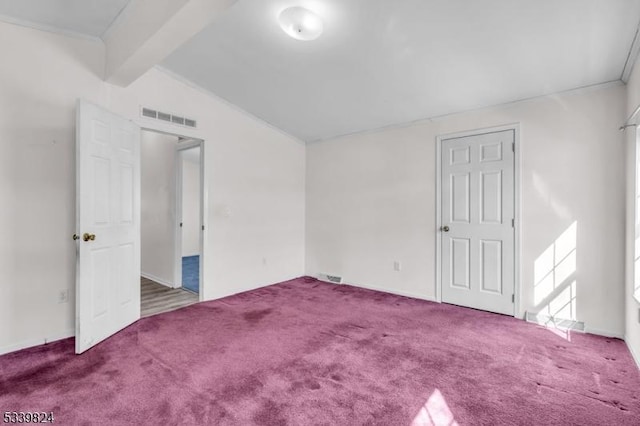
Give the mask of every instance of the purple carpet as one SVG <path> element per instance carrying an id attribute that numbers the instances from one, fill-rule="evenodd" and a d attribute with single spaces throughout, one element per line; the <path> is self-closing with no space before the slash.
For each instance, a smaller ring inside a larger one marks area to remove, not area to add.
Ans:
<path id="1" fill-rule="evenodd" d="M 310 279 L 298 279 L 215 301 L 197 304 L 170 313 L 145 318 L 79 357 L 73 354 L 73 338 L 0 357 L 0 414 L 5 411 L 53 411 L 56 425 L 107 424 L 326 425 L 640 425 L 640 375 L 622 340 L 571 333 L 570 341 L 542 327 L 500 315 L 402 297 L 346 286 L 329 285 Z"/>

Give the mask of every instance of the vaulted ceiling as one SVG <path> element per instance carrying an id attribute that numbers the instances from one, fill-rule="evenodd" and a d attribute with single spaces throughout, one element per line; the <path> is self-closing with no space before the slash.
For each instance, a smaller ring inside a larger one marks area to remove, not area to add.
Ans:
<path id="1" fill-rule="evenodd" d="M 640 20 L 640 0 L 447 0 L 239 0 L 202 31 L 175 50 L 160 65 L 302 140 L 311 141 L 538 96 L 621 79 Z M 0 0 L 0 14 L 90 35 L 100 35 L 127 2 L 123 0 Z M 289 37 L 278 25 L 278 14 L 289 6 L 303 6 L 317 13 L 324 20 L 324 32 L 316 41 L 301 41 Z"/>
<path id="2" fill-rule="evenodd" d="M 36 27 L 40 26 L 44 29 L 56 29 L 61 31 L 94 37 L 101 37 L 130 0 L 0 0 L 0 20 L 18 23 L 32 24 Z"/>

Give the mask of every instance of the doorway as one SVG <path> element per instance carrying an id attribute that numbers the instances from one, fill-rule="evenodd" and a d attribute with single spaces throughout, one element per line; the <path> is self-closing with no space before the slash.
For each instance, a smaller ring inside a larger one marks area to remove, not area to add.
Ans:
<path id="1" fill-rule="evenodd" d="M 440 137 L 437 141 L 438 150 L 437 161 L 437 278 L 439 298 L 442 302 L 509 315 L 516 315 L 517 283 L 517 178 L 516 158 L 517 126 L 497 128 Z"/>
<path id="2" fill-rule="evenodd" d="M 76 111 L 76 231 L 71 238 L 77 243 L 76 272 L 76 313 L 75 336 L 76 353 L 80 354 L 145 316 L 174 309 L 202 300 L 205 289 L 203 275 L 204 254 L 203 222 L 206 215 L 204 167 L 204 144 L 202 140 L 185 138 L 178 135 L 142 128 L 135 122 L 85 100 L 78 99 Z M 182 148 L 200 146 L 200 233 L 198 294 L 183 289 L 181 280 L 175 279 L 178 266 L 177 231 L 176 174 L 178 153 Z M 176 300 L 177 293 L 190 300 Z"/>
<path id="3" fill-rule="evenodd" d="M 201 216 L 202 206 L 201 190 L 202 170 L 201 144 L 185 141 L 178 148 L 177 163 L 177 183 L 176 204 L 178 212 L 177 217 L 179 222 L 177 227 L 178 233 L 176 240 L 178 246 L 176 251 L 177 257 L 176 279 L 180 282 L 183 288 L 196 294 L 200 294 L 200 274 L 202 254 L 202 220 Z"/>
<path id="4" fill-rule="evenodd" d="M 141 292 L 140 305 L 142 317 L 170 311 L 198 302 L 200 297 L 202 250 L 202 169 L 201 142 L 143 128 L 141 135 L 141 275 L 140 280 Z"/>

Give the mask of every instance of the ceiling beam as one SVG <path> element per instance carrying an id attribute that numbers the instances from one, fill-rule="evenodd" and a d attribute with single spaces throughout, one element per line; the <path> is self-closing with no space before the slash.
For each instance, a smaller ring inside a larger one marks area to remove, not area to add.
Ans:
<path id="1" fill-rule="evenodd" d="M 628 82 L 636 62 L 638 60 L 638 56 L 640 52 L 640 25 L 635 34 L 622 72 L 621 79 L 624 83 Z"/>
<path id="2" fill-rule="evenodd" d="M 177 48 L 203 29 L 225 10 L 238 0 L 132 0 L 103 36 L 106 48 L 105 80 L 113 84 L 126 87 L 173 52 Z"/>

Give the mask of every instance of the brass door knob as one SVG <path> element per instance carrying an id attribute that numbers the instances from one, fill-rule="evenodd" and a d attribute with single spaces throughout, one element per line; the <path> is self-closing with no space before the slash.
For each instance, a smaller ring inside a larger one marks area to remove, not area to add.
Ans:
<path id="1" fill-rule="evenodd" d="M 85 242 L 90 241 L 94 241 L 95 239 L 95 234 L 84 233 L 83 235 L 83 239 Z"/>
<path id="2" fill-rule="evenodd" d="M 441 231 L 445 232 L 449 232 L 450 228 L 447 226 L 442 226 L 441 229 Z"/>

